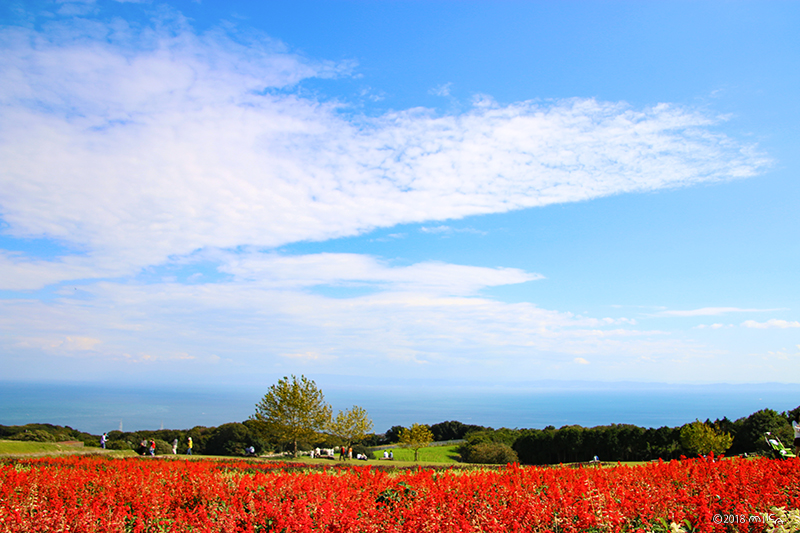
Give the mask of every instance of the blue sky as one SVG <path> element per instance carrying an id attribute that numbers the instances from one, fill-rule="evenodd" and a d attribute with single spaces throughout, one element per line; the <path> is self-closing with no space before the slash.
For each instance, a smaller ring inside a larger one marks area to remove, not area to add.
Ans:
<path id="1" fill-rule="evenodd" d="M 0 7 L 0 355 L 4 381 L 30 381 L 263 386 L 288 373 L 308 375 L 322 383 L 388 382 L 515 386 L 540 380 L 625 381 L 683 383 L 800 383 L 800 242 L 798 138 L 800 79 L 800 6 L 793 2 L 11 2 Z"/>

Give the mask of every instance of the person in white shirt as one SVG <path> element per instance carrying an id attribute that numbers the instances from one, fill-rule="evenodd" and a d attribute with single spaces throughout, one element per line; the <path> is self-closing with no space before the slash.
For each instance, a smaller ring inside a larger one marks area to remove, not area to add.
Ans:
<path id="1" fill-rule="evenodd" d="M 794 432 L 794 442 L 793 442 L 795 450 L 796 455 L 800 456 L 800 425 L 797 420 L 793 420 L 792 425 Z"/>

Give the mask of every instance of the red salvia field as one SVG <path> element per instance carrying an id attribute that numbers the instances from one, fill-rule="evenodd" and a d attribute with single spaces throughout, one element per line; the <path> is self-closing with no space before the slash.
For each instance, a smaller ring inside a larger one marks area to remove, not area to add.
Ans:
<path id="1" fill-rule="evenodd" d="M 0 465 L 0 531 L 5 532 L 295 532 L 644 532 L 668 531 L 671 521 L 690 531 L 713 532 L 731 531 L 760 532 L 768 529 L 758 513 L 769 513 L 771 507 L 800 508 L 800 461 L 761 459 L 688 460 L 613 467 L 548 468 L 511 465 L 497 469 L 475 470 L 380 470 L 368 467 L 312 468 L 264 462 L 86 457 L 66 457 L 10 461 Z"/>

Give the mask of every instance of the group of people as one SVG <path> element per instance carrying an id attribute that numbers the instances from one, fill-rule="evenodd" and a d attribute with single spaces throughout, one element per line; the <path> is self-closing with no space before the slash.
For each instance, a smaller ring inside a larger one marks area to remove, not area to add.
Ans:
<path id="1" fill-rule="evenodd" d="M 144 439 L 140 442 L 139 449 L 141 455 L 155 456 L 156 446 L 155 440 L 151 439 L 150 441 Z M 107 433 L 103 433 L 100 439 L 100 444 L 102 449 L 106 449 L 108 438 Z M 193 443 L 192 438 L 188 436 L 187 443 L 187 455 L 192 455 Z M 172 453 L 176 455 L 179 442 L 177 438 L 173 440 L 172 447 Z"/>
<path id="2" fill-rule="evenodd" d="M 148 439 L 143 439 L 140 443 L 139 450 L 142 455 L 148 455 L 153 456 L 155 455 L 156 445 L 155 440 L 150 440 L 148 444 Z"/>
<path id="3" fill-rule="evenodd" d="M 335 449 L 331 448 L 324 448 L 322 449 L 318 447 L 313 450 L 311 450 L 310 455 L 311 459 L 318 458 L 326 458 L 333 459 L 335 456 Z"/>
<path id="4" fill-rule="evenodd" d="M 146 455 L 155 456 L 156 448 L 156 443 L 154 439 L 149 440 L 144 439 L 140 442 L 139 449 L 140 455 Z M 187 442 L 187 455 L 192 455 L 193 442 L 191 437 L 188 437 Z M 177 438 L 172 441 L 172 453 L 176 455 L 179 442 Z"/>

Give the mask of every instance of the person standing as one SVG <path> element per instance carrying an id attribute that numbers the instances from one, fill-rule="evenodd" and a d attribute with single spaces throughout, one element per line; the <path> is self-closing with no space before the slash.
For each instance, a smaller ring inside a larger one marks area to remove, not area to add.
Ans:
<path id="1" fill-rule="evenodd" d="M 176 437 L 173 442 L 172 451 L 173 454 L 177 454 L 178 440 Z"/>
<path id="2" fill-rule="evenodd" d="M 792 425 L 794 432 L 794 442 L 793 442 L 795 450 L 795 455 L 800 456 L 800 424 L 797 420 L 793 420 Z"/>
<path id="3" fill-rule="evenodd" d="M 105 433 L 103 433 L 100 440 L 101 447 L 102 449 L 106 449 L 107 438 L 107 434 Z"/>
<path id="4" fill-rule="evenodd" d="M 150 451 L 150 456 L 154 456 L 155 454 L 156 445 L 155 440 L 151 440 L 150 442 L 149 453 Z"/>
<path id="5" fill-rule="evenodd" d="M 187 455 L 192 455 L 192 449 L 193 445 L 192 438 L 190 437 L 188 437 L 188 442 Z"/>

